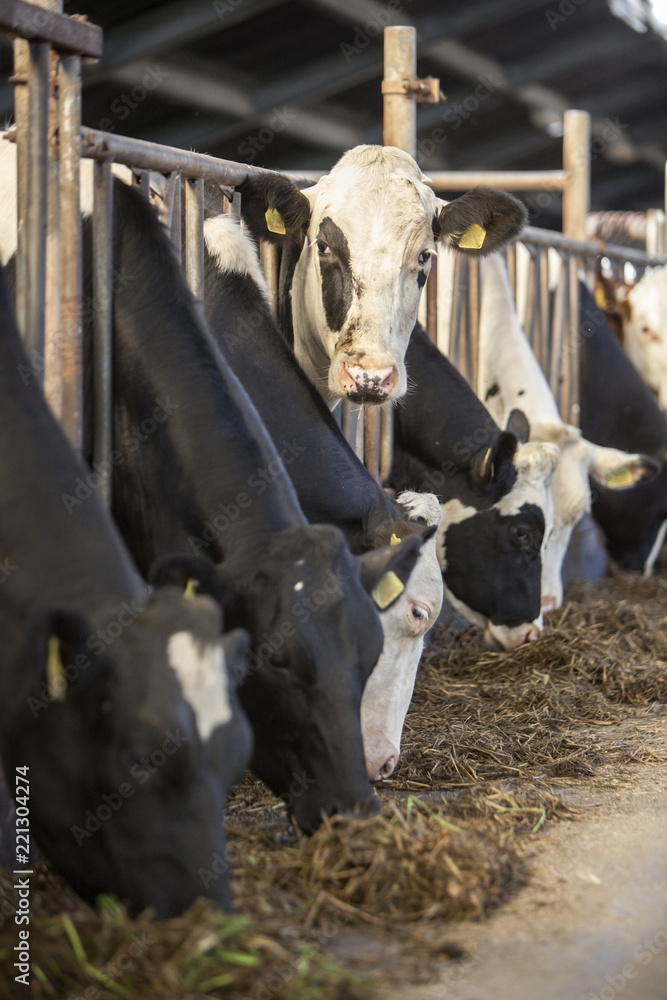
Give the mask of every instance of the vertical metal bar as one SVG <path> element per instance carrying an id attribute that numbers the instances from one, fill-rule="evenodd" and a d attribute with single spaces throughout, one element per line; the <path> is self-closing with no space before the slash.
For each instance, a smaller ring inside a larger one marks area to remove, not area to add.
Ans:
<path id="1" fill-rule="evenodd" d="M 27 287 L 24 294 L 25 312 L 19 319 L 28 354 L 35 363 L 40 362 L 43 370 L 44 352 L 46 258 L 47 185 L 48 181 L 47 162 L 49 89 L 50 85 L 50 43 L 30 41 L 29 46 L 29 126 L 27 139 L 28 159 L 28 191 L 26 211 L 26 247 L 27 258 L 26 273 Z M 43 382 L 43 371 L 39 375 Z"/>
<path id="2" fill-rule="evenodd" d="M 93 229 L 93 405 L 94 420 L 93 437 L 93 466 L 109 473 L 101 476 L 98 492 L 104 503 L 111 506 L 111 480 L 109 458 L 112 448 L 113 411 L 112 406 L 112 316 L 113 294 L 113 190 L 111 166 L 109 162 L 96 162 L 94 166 Z"/>
<path id="3" fill-rule="evenodd" d="M 433 254 L 431 260 L 431 270 L 426 285 L 427 324 L 426 329 L 429 337 L 433 343 L 437 343 L 438 315 L 438 272 L 437 267 L 438 259 L 437 254 Z"/>
<path id="4" fill-rule="evenodd" d="M 380 451 L 379 474 L 380 481 L 383 485 L 388 479 L 390 474 L 393 461 L 393 443 L 394 433 L 393 410 L 385 406 L 381 410 Z"/>
<path id="5" fill-rule="evenodd" d="M 191 179 L 187 178 L 185 182 L 185 255 L 184 267 L 186 279 L 195 298 L 203 307 L 204 287 L 204 254 L 203 233 L 204 211 L 204 182 L 202 178 Z"/>
<path id="6" fill-rule="evenodd" d="M 563 233 L 576 239 L 584 240 L 586 236 L 585 231 L 585 223 L 590 205 L 590 116 L 587 111 L 567 110 L 564 115 L 563 156 L 563 167 L 566 173 L 566 182 L 563 194 Z"/>
<path id="7" fill-rule="evenodd" d="M 364 411 L 364 454 L 366 467 L 376 481 L 380 481 L 380 456 L 381 448 L 380 444 L 381 414 L 378 406 L 365 406 Z"/>
<path id="8" fill-rule="evenodd" d="M 469 286 L 468 291 L 468 305 L 469 327 L 468 337 L 470 360 L 470 370 L 469 381 L 474 390 L 478 392 L 479 354 L 479 336 L 480 298 L 479 259 L 470 257 L 468 261 Z"/>
<path id="9" fill-rule="evenodd" d="M 47 197 L 44 342 L 45 367 L 44 372 L 44 392 L 53 413 L 62 424 L 62 388 L 61 303 L 61 244 L 60 221 L 60 175 L 58 121 L 58 107 L 60 103 L 56 84 L 59 59 L 53 49 L 50 54 L 49 115 L 47 152 Z"/>
<path id="10" fill-rule="evenodd" d="M 273 242 L 266 240 L 262 240 L 260 244 L 260 260 L 264 276 L 268 286 L 271 298 L 271 310 L 275 318 L 277 312 L 279 273 L 279 260 L 280 248 Z"/>
<path id="11" fill-rule="evenodd" d="M 16 273 L 16 315 L 19 328 L 25 341 L 28 326 L 27 305 L 29 285 L 27 269 L 28 265 L 27 240 L 28 172 L 28 160 L 29 104 L 28 83 L 30 72 L 30 53 L 28 41 L 17 37 L 14 41 L 14 70 L 12 81 L 15 85 L 14 92 L 14 108 L 16 124 L 17 172 L 16 180 L 17 196 L 17 250 Z M 37 365 L 43 371 L 43 360 L 30 357 L 30 361 L 34 369 Z"/>
<path id="12" fill-rule="evenodd" d="M 81 86 L 81 61 L 78 55 L 61 55 L 58 81 L 59 93 L 60 213 L 61 269 L 60 303 L 61 333 L 62 426 L 74 448 L 80 451 L 83 441 L 82 336 L 81 298 L 82 284 L 82 244 L 79 199 L 80 178 L 79 169 Z"/>
<path id="13" fill-rule="evenodd" d="M 383 91 L 383 143 L 404 150 L 414 157 L 416 149 L 416 96 L 405 92 L 404 83 L 416 74 L 416 28 L 409 26 L 391 26 L 384 29 L 384 75 L 382 87 Z"/>
<path id="14" fill-rule="evenodd" d="M 570 254 L 568 262 L 569 272 L 569 313 L 564 345 L 567 364 L 564 366 L 567 372 L 565 391 L 566 389 L 565 419 L 569 423 L 579 427 L 579 286 L 578 273 L 580 261 L 577 254 Z"/>
<path id="15" fill-rule="evenodd" d="M 170 184 L 174 183 L 171 192 L 170 233 L 170 237 L 176 253 L 179 264 L 182 260 L 182 244 L 183 240 L 182 227 L 182 215 L 183 181 L 180 173 L 173 173 L 170 177 Z"/>

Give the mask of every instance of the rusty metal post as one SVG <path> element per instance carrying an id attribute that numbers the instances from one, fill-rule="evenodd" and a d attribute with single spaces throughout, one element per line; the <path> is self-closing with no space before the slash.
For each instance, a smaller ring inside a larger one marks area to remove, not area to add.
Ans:
<path id="1" fill-rule="evenodd" d="M 416 93 L 408 89 L 409 82 L 416 79 L 416 28 L 409 26 L 391 26 L 384 29 L 384 76 L 382 84 L 383 102 L 383 145 L 395 146 L 414 156 L 416 149 Z"/>
<path id="2" fill-rule="evenodd" d="M 19 292 L 19 301 L 23 304 L 24 312 L 17 317 L 30 359 L 35 366 L 42 369 L 38 374 L 43 382 L 45 310 L 47 195 L 48 179 L 47 163 L 50 74 L 50 46 L 49 42 L 33 41 L 29 44 L 29 67 L 28 90 L 29 127 L 27 131 L 27 191 L 25 235 L 26 266 L 18 269 L 17 279 L 24 278 L 27 286 Z"/>
<path id="3" fill-rule="evenodd" d="M 93 356 L 93 467 L 102 471 L 97 494 L 108 507 L 111 502 L 111 468 L 109 462 L 112 446 L 113 413 L 112 406 L 112 311 L 113 289 L 113 181 L 110 162 L 94 163 L 93 210 L 93 297 L 92 302 Z"/>
<path id="4" fill-rule="evenodd" d="M 82 288 L 82 242 L 79 197 L 80 184 L 79 133 L 81 114 L 81 60 L 79 56 L 62 54 L 60 58 L 58 74 L 58 111 L 60 187 L 60 349 L 61 399 L 60 419 L 64 430 L 75 449 L 80 450 L 83 443 L 82 328 L 81 302 Z"/>
<path id="5" fill-rule="evenodd" d="M 204 212 L 204 182 L 202 178 L 192 179 L 187 178 L 184 184 L 185 190 L 184 207 L 185 225 L 184 229 L 185 249 L 185 255 L 184 266 L 186 279 L 194 296 L 203 310 L 204 286 L 204 251 L 203 234 Z"/>
<path id="6" fill-rule="evenodd" d="M 586 240 L 585 223 L 590 207 L 590 115 L 585 111 L 569 110 L 564 113 L 563 166 L 566 173 L 566 182 L 563 194 L 563 234 L 579 240 Z M 573 371 L 573 366 L 578 363 L 578 311 L 579 295 L 576 277 L 576 261 L 571 257 L 568 261 L 569 277 L 566 341 L 565 345 L 568 373 L 563 372 L 566 385 L 563 394 L 561 416 L 568 422 L 578 424 L 579 404 L 579 389 L 578 368 Z"/>
<path id="7" fill-rule="evenodd" d="M 267 283 L 271 298 L 271 310 L 274 317 L 277 315 L 278 291 L 279 282 L 280 248 L 273 242 L 266 240 L 262 240 L 260 244 L 259 253 L 262 270 Z"/>

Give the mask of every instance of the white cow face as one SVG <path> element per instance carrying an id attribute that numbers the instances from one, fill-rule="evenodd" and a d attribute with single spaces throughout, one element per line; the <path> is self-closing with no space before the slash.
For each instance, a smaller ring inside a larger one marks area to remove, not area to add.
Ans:
<path id="1" fill-rule="evenodd" d="M 553 528 L 546 540 L 542 555 L 542 593 L 541 604 L 543 613 L 561 606 L 563 595 L 561 576 L 562 563 L 575 525 L 585 512 L 589 512 L 591 507 L 591 494 L 589 478 L 599 485 L 614 489 L 626 488 L 655 473 L 657 465 L 651 459 L 639 454 L 630 454 L 614 449 L 597 446 L 583 438 L 578 428 L 564 424 L 533 424 L 530 437 L 538 441 L 551 442 L 558 447 L 557 463 L 551 483 L 553 507 Z"/>
<path id="2" fill-rule="evenodd" d="M 627 294 L 624 330 L 624 347 L 631 361 L 644 380 L 658 394 L 658 401 L 663 412 L 667 413 L 667 265 L 647 273 Z"/>
<path id="3" fill-rule="evenodd" d="M 293 332 L 295 354 L 306 372 L 332 408 L 342 398 L 375 405 L 399 398 L 407 390 L 404 357 L 437 239 L 444 239 L 458 251 L 484 255 L 498 249 L 519 232 L 525 220 L 524 206 L 509 195 L 479 188 L 448 204 L 436 198 L 413 158 L 395 147 L 359 146 L 346 153 L 328 175 L 302 193 L 278 176 L 252 175 L 240 186 L 243 218 L 254 234 L 283 244 L 280 312 L 283 329 Z"/>
<path id="4" fill-rule="evenodd" d="M 364 689 L 361 705 L 361 723 L 368 774 L 372 781 L 388 777 L 393 771 L 399 756 L 402 730 L 411 698 L 426 633 L 436 621 L 442 605 L 443 585 L 436 549 L 436 535 L 422 545 L 419 559 L 400 598 L 381 617 L 385 637 L 383 651 Z M 435 495 L 405 492 L 397 500 L 407 511 L 410 517 L 421 517 L 430 525 L 439 525 L 441 517 L 441 508 Z"/>
<path id="5" fill-rule="evenodd" d="M 508 649 L 538 638 L 542 626 L 540 606 L 541 550 L 553 527 L 553 510 L 551 496 L 551 480 L 558 458 L 558 448 L 551 443 L 529 442 L 518 446 L 514 462 L 518 475 L 514 487 L 491 508 L 479 511 L 454 499 L 443 505 L 443 518 L 438 535 L 438 554 L 445 584 L 445 594 L 456 611 L 469 621 L 483 628 L 486 640 L 490 645 Z"/>

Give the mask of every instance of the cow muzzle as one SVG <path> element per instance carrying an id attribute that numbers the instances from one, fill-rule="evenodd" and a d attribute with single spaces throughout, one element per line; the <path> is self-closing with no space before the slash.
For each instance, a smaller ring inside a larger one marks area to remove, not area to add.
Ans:
<path id="1" fill-rule="evenodd" d="M 367 756 L 367 772 L 371 781 L 378 781 L 390 777 L 396 766 L 399 756 L 399 752 L 392 743 L 388 742 L 379 753 L 375 755 L 369 760 Z"/>
<path id="2" fill-rule="evenodd" d="M 489 623 L 485 632 L 485 640 L 490 644 L 505 650 L 510 650 L 527 643 L 537 641 L 541 633 L 540 621 L 526 623 L 512 627 Z"/>
<path id="3" fill-rule="evenodd" d="M 388 401 L 398 384 L 398 371 L 396 365 L 392 364 L 379 367 L 350 362 L 340 362 L 337 377 L 337 387 L 341 395 L 358 404 L 378 404 Z"/>

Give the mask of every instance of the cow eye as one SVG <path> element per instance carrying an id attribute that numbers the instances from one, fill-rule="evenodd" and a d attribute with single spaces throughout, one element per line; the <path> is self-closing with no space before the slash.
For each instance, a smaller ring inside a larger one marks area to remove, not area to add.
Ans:
<path id="1" fill-rule="evenodd" d="M 425 265 L 430 258 L 432 252 L 429 250 L 425 250 L 420 253 L 418 258 L 418 262 L 421 266 Z"/>
<path id="2" fill-rule="evenodd" d="M 416 603 L 409 603 L 407 611 L 408 621 L 415 633 L 418 633 L 427 621 L 429 617 L 429 611 L 424 607 Z"/>
<path id="3" fill-rule="evenodd" d="M 317 239 L 317 245 L 319 253 L 324 256 L 331 254 L 331 251 L 327 243 L 321 239 Z"/>
<path id="4" fill-rule="evenodd" d="M 288 668 L 286 659 L 278 654 L 274 653 L 267 658 L 267 663 L 275 670 L 283 672 L 287 672 Z"/>
<path id="5" fill-rule="evenodd" d="M 511 528 L 511 533 L 513 536 L 519 543 L 523 547 L 528 547 L 531 542 L 531 533 L 529 528 L 524 525 L 513 525 Z"/>

